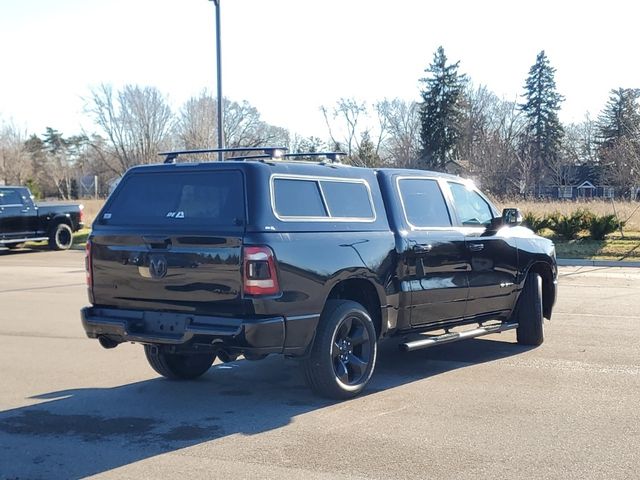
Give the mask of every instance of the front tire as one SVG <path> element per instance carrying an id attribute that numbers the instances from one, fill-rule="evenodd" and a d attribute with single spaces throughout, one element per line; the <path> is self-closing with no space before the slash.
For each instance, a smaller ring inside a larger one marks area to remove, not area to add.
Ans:
<path id="1" fill-rule="evenodd" d="M 151 345 L 144 345 L 144 349 L 146 357 L 151 367 L 159 374 L 171 380 L 185 380 L 194 379 L 201 376 L 209 370 L 215 360 L 215 354 L 181 354 L 164 352 L 162 349 Z"/>
<path id="2" fill-rule="evenodd" d="M 372 319 L 363 306 L 356 302 L 345 300 L 329 300 L 325 306 L 318 325 L 315 339 L 308 359 L 305 360 L 304 369 L 307 382 L 313 391 L 322 396 L 335 399 L 346 399 L 354 397 L 363 390 L 373 374 L 377 353 L 377 345 L 376 332 Z"/>
<path id="3" fill-rule="evenodd" d="M 540 275 L 534 272 L 530 272 L 527 276 L 526 282 L 517 304 L 515 318 L 519 325 L 517 329 L 517 342 L 522 345 L 537 346 L 542 344 L 544 340 L 543 325 L 543 308 L 542 285 L 542 279 Z"/>
<path id="4" fill-rule="evenodd" d="M 55 250 L 67 250 L 72 247 L 73 239 L 73 234 L 70 226 L 64 223 L 59 223 L 53 228 L 49 237 L 48 244 L 50 249 Z"/>

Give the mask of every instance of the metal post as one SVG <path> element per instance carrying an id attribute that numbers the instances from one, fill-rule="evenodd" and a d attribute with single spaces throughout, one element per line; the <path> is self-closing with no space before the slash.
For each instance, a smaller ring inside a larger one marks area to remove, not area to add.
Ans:
<path id="1" fill-rule="evenodd" d="M 216 10 L 216 44 L 217 66 L 217 111 L 218 133 L 218 148 L 224 148 L 223 121 L 223 107 L 222 86 L 221 63 L 221 56 L 220 17 L 220 0 L 210 0 L 214 2 Z M 218 160 L 223 161 L 223 152 L 218 152 Z"/>

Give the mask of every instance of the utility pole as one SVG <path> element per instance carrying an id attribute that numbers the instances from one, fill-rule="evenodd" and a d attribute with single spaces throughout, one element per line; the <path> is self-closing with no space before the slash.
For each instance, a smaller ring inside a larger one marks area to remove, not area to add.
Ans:
<path id="1" fill-rule="evenodd" d="M 223 107 L 222 84 L 221 57 L 220 14 L 220 0 L 209 0 L 214 2 L 216 17 L 216 46 L 217 68 L 217 115 L 218 129 L 217 133 L 218 141 L 218 148 L 224 148 L 223 121 Z M 218 152 L 218 160 L 223 161 L 223 152 Z"/>

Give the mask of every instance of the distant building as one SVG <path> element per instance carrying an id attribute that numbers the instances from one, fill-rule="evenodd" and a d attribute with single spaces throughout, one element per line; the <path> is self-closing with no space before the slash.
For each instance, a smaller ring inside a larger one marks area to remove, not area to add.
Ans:
<path id="1" fill-rule="evenodd" d="M 582 165 L 578 166 L 568 166 L 562 173 L 562 180 L 561 184 L 542 183 L 534 192 L 535 196 L 543 198 L 561 199 L 572 200 L 597 198 L 604 199 L 614 198 L 616 194 L 615 188 L 605 183 L 602 178 L 602 168 L 599 166 Z"/>

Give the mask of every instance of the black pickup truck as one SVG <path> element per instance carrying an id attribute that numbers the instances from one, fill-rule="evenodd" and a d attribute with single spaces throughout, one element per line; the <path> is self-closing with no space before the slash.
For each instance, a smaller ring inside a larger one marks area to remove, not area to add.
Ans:
<path id="1" fill-rule="evenodd" d="M 516 328 L 518 344 L 539 345 L 543 340 L 543 317 L 550 318 L 556 297 L 557 273 L 554 245 L 522 226 L 518 209 L 505 209 L 501 214 L 469 180 L 434 172 L 403 169 L 369 169 L 346 166 L 334 161 L 303 162 L 266 149 L 266 154 L 220 162 L 176 163 L 177 153 L 168 154 L 166 163 L 130 168 L 97 217 L 87 243 L 86 264 L 90 304 L 80 312 L 86 334 L 108 349 L 128 341 L 142 343 L 149 363 L 159 374 L 171 379 L 189 379 L 205 374 L 217 357 L 225 363 L 241 355 L 252 361 L 274 353 L 301 358 L 308 383 L 320 395 L 345 399 L 359 394 L 374 373 L 378 342 L 386 337 L 400 337 L 400 347 L 408 351 Z"/>
<path id="2" fill-rule="evenodd" d="M 13 186 L 0 186 L 0 247 L 16 248 L 28 241 L 48 241 L 49 247 L 58 250 L 70 249 L 73 241 L 73 233 L 83 227 L 83 205 L 73 204 L 41 203 L 35 205 L 32 195 L 27 187 Z"/>

